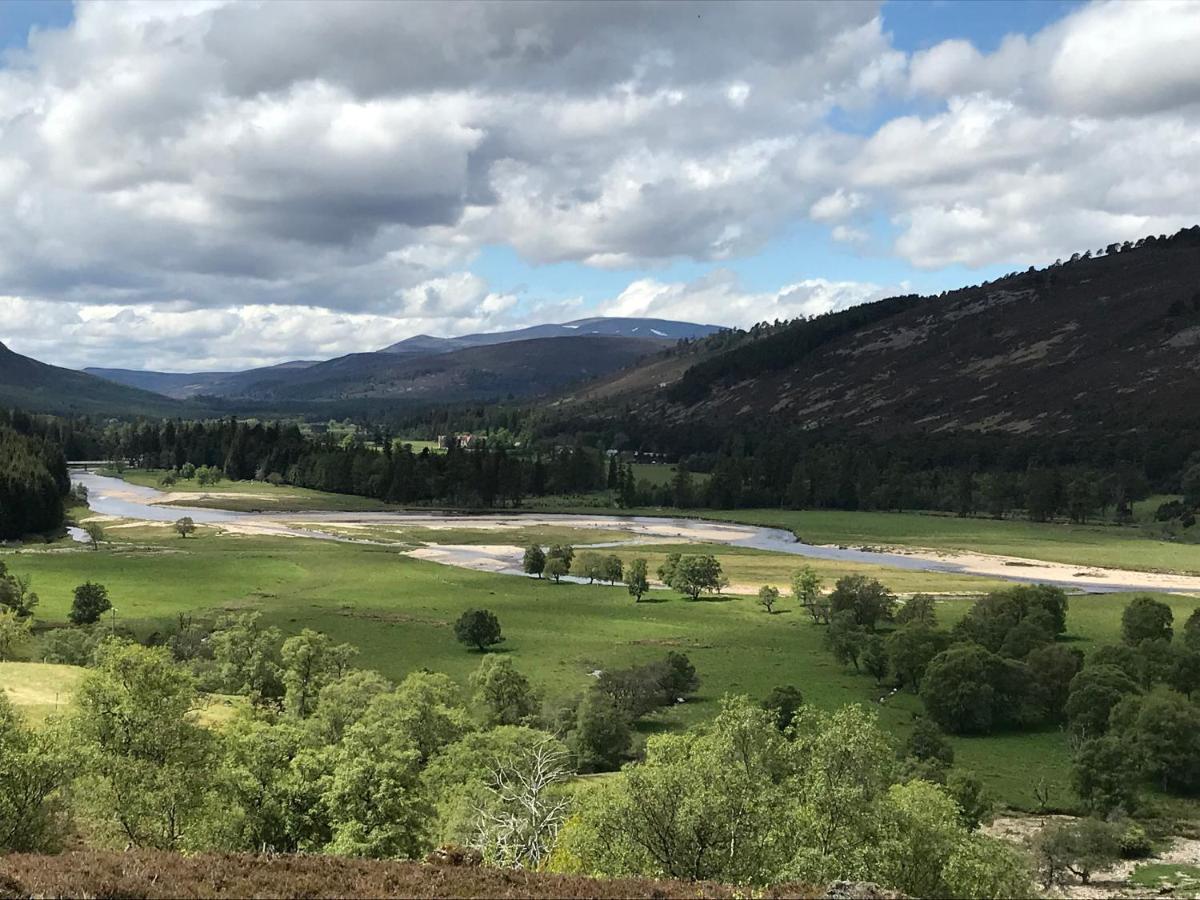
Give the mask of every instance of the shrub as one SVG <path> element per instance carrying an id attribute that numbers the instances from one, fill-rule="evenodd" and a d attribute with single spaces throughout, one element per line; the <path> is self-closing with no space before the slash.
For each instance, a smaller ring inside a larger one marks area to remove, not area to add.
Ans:
<path id="1" fill-rule="evenodd" d="M 1151 855 L 1153 849 L 1151 840 L 1144 828 L 1137 824 L 1131 822 L 1126 825 L 1119 838 L 1119 852 L 1122 859 L 1142 859 Z"/>

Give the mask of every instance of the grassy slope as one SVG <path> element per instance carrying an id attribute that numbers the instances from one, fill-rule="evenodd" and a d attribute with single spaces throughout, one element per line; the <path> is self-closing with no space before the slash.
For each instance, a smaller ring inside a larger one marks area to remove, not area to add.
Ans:
<path id="1" fill-rule="evenodd" d="M 65 712 L 73 692 L 87 670 L 83 667 L 33 662 L 0 662 L 0 689 L 17 708 L 33 723 L 43 722 L 50 715 Z M 205 696 L 203 708 L 198 711 L 198 720 L 205 724 L 219 725 L 229 720 L 240 706 L 246 705 L 244 699 L 232 695 L 214 694 Z"/>
<path id="2" fill-rule="evenodd" d="M 879 693 L 870 680 L 838 667 L 822 647 L 822 630 L 785 602 L 782 613 L 766 616 L 750 598 L 723 598 L 692 603 L 658 591 L 641 604 L 633 604 L 623 587 L 571 585 L 479 573 L 413 560 L 387 548 L 293 539 L 224 535 L 205 528 L 187 541 L 167 536 L 162 529 L 109 530 L 115 543 L 98 552 L 85 550 L 3 553 L 11 571 L 31 575 L 42 600 L 38 618 L 55 622 L 65 620 L 74 586 L 90 578 L 108 585 L 120 622 L 144 632 L 169 627 L 178 613 L 258 609 L 287 633 L 311 626 L 361 648 L 358 663 L 395 679 L 422 667 L 445 672 L 463 682 L 481 658 L 455 642 L 450 625 L 464 609 L 477 605 L 497 612 L 508 640 L 500 647 L 542 689 L 548 701 L 561 700 L 590 684 L 589 670 L 650 661 L 675 646 L 690 654 L 704 680 L 698 700 L 669 712 L 655 728 L 689 723 L 711 716 L 724 692 L 742 692 L 760 698 L 777 684 L 794 683 L 814 702 L 827 708 L 853 702 L 876 703 Z M 1055 785 L 1054 796 L 1069 803 L 1066 741 L 1060 733 L 1048 733 L 955 741 L 962 762 L 981 772 L 1004 802 L 1031 807 L 1033 787 L 1042 776 Z M 1072 598 L 1070 632 L 1085 650 L 1100 640 L 1115 640 L 1125 596 Z M 920 705 L 917 698 L 901 693 L 879 708 L 883 723 L 901 734 Z M 949 599 L 938 606 L 948 623 L 964 613 L 970 601 Z M 1198 603 L 1192 598 L 1166 597 L 1181 622 Z M 734 554 L 722 554 L 734 566 Z"/>
<path id="3" fill-rule="evenodd" d="M 0 691 L 33 722 L 40 722 L 53 713 L 64 711 L 71 694 L 85 670 L 74 666 L 24 662 L 0 662 Z"/>
<path id="4" fill-rule="evenodd" d="M 658 486 L 671 483 L 676 473 L 676 466 L 668 464 L 635 463 L 631 465 L 636 481 L 646 481 L 653 485 Z M 691 477 L 693 485 L 697 485 L 705 483 L 711 477 L 706 473 L 692 473 Z"/>

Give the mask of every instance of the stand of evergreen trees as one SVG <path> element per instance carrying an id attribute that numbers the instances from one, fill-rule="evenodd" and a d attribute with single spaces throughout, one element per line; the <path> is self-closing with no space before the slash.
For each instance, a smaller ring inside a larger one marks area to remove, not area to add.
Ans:
<path id="1" fill-rule="evenodd" d="M 453 444 L 446 452 L 414 451 L 409 445 L 396 442 L 385 430 L 361 431 L 348 439 L 324 435 L 306 437 L 295 424 L 240 422 L 232 418 L 203 422 L 144 422 L 105 426 L 99 437 L 104 457 L 144 468 L 212 467 L 221 470 L 228 479 L 258 479 L 338 493 L 354 494 L 399 503 L 486 507 L 519 505 L 524 497 L 589 492 L 606 487 L 606 472 L 599 452 L 584 448 L 549 448 L 519 455 L 503 446 L 482 442 L 467 449 Z"/>
<path id="2" fill-rule="evenodd" d="M 523 498 L 607 490 L 621 507 L 666 506 L 681 508 L 819 508 L 854 510 L 939 510 L 963 515 L 1024 516 L 1036 521 L 1132 518 L 1132 503 L 1153 493 L 1184 494 L 1186 499 L 1163 511 L 1163 521 L 1176 530 L 1192 526 L 1200 492 L 1200 428 L 1146 429 L 1117 436 L 1059 435 L 948 434 L 877 437 L 861 433 L 811 432 L 785 427 L 730 433 L 718 423 L 698 422 L 670 429 L 629 412 L 596 429 L 596 423 L 524 408 L 466 408 L 429 411 L 403 424 L 403 434 L 431 434 L 470 430 L 488 439 L 447 453 L 415 452 L 394 439 L 396 423 L 361 422 L 352 436 L 304 435 L 296 424 L 237 420 L 101 422 L 8 414 L 13 430 L 63 446 L 68 458 L 112 459 L 145 468 L 211 467 L 232 479 L 260 479 L 402 503 L 486 507 L 519 506 Z M 642 479 L 628 463 L 641 452 L 679 465 L 675 479 L 665 484 Z"/>
<path id="3" fill-rule="evenodd" d="M 21 433 L 11 426 L 11 417 L 0 418 L 0 539 L 9 540 L 28 534 L 50 531 L 61 526 L 63 519 L 63 500 L 70 488 L 65 456 L 60 446 L 43 437 Z"/>

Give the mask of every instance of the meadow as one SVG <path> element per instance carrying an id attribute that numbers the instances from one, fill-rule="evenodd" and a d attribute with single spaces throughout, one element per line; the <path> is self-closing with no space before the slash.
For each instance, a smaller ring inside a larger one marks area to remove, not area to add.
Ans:
<path id="1" fill-rule="evenodd" d="M 107 585 L 116 609 L 116 622 L 142 635 L 169 630 L 182 613 L 213 621 L 223 614 L 256 609 L 287 634 L 311 627 L 360 648 L 357 664 L 396 679 L 422 667 L 445 672 L 463 684 L 481 658 L 455 641 L 451 624 L 464 609 L 483 606 L 498 614 L 506 639 L 499 647 L 540 688 L 548 706 L 563 701 L 590 684 L 590 671 L 652 661 L 670 649 L 686 651 L 703 679 L 698 698 L 643 724 L 643 732 L 677 727 L 710 717 L 723 694 L 734 692 L 762 698 L 776 685 L 795 684 L 811 702 L 827 708 L 855 702 L 873 705 L 888 728 L 902 736 L 921 705 L 916 697 L 903 692 L 880 702 L 884 692 L 869 679 L 837 665 L 822 646 L 822 629 L 785 599 L 776 615 L 767 615 L 751 597 L 714 597 L 692 602 L 664 590 L 652 591 L 642 603 L 634 603 L 623 586 L 559 584 L 448 567 L 406 557 L 396 548 L 282 537 L 227 534 L 206 526 L 184 541 L 161 527 L 109 528 L 109 541 L 97 552 L 66 543 L 0 554 L 13 572 L 30 576 L 42 600 L 36 614 L 43 625 L 65 622 L 74 586 L 88 579 Z M 1044 779 L 1056 804 L 1070 805 L 1068 744 L 1060 731 L 954 740 L 961 763 L 979 772 L 1002 801 L 1017 808 L 1033 808 L 1035 786 Z M 1068 637 L 1084 649 L 1116 639 L 1126 595 L 1072 597 Z M 797 558 L 713 548 L 735 577 L 780 579 L 802 563 Z M 947 595 L 963 588 L 951 578 L 983 590 L 993 585 L 969 577 L 880 570 L 872 572 L 896 591 L 925 590 Z M 49 669 L 25 676 L 25 690 L 69 691 L 68 674 Z M 947 598 L 938 602 L 939 615 L 949 624 L 967 611 L 969 598 Z M 1194 598 L 1166 597 L 1180 623 L 1198 603 Z M 658 546 L 619 552 L 654 559 L 668 550 Z M 16 681 L 13 672 L 0 671 L 0 686 Z M 830 581 L 838 572 L 821 567 Z M 36 659 L 36 640 L 28 652 Z"/>

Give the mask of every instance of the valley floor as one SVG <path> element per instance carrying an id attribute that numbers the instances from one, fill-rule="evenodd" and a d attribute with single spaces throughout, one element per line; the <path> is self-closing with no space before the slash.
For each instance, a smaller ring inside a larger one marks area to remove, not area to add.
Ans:
<path id="1" fill-rule="evenodd" d="M 481 658 L 456 642 L 451 625 L 466 608 L 489 608 L 499 617 L 506 640 L 498 647 L 539 689 L 550 708 L 591 685 L 594 671 L 651 662 L 673 648 L 688 653 L 703 682 L 696 698 L 641 723 L 641 734 L 685 726 L 711 717 L 727 692 L 762 698 L 779 685 L 796 685 L 810 702 L 827 709 L 858 702 L 876 707 L 883 725 L 898 736 L 906 735 L 921 704 L 915 694 L 891 692 L 834 661 L 823 645 L 823 629 L 786 598 L 774 614 L 767 614 L 748 596 L 724 595 L 691 602 L 659 587 L 635 604 L 623 586 L 563 584 L 436 564 L 406 553 L 424 542 L 453 540 L 456 546 L 478 549 L 496 540 L 495 534 L 471 519 L 412 524 L 390 535 L 371 533 L 361 542 L 304 539 L 289 535 L 243 532 L 221 522 L 201 526 L 193 537 L 179 538 L 168 524 L 112 519 L 99 551 L 73 541 L 0 551 L 11 572 L 30 577 L 42 603 L 36 610 L 39 634 L 23 651 L 25 659 L 37 659 L 48 629 L 65 624 L 74 586 L 91 579 L 107 586 L 115 607 L 115 623 L 143 636 L 168 633 L 181 614 L 212 622 L 226 614 L 255 609 L 289 635 L 310 627 L 360 648 L 355 664 L 397 680 L 420 668 L 444 672 L 464 685 Z M 1073 809 L 1068 741 L 1058 728 L 952 740 L 960 764 L 977 772 L 1002 804 L 1019 809 L 1038 809 L 1037 793 L 1048 794 L 1051 808 Z M 876 576 L 897 593 L 928 592 L 937 595 L 937 617 L 948 626 L 959 620 L 979 593 L 1003 584 L 995 579 L 804 558 L 750 548 L 700 544 L 692 547 L 716 553 L 733 582 L 753 589 L 764 582 L 786 585 L 793 570 L 810 561 L 828 585 L 846 573 Z M 1067 639 L 1085 651 L 1119 638 L 1121 611 L 1131 595 L 1115 593 L 1071 597 Z M 68 702 L 73 674 L 48 667 L 42 673 L 18 668 L 0 671 L 0 686 L 38 718 Z M 515 535 L 544 543 L 588 537 L 583 530 L 524 519 Z M 614 549 L 621 557 L 645 556 L 652 564 L 678 545 L 670 535 L 639 535 L 655 542 Z M 843 535 L 861 515 L 865 534 L 877 533 L 886 514 L 839 514 Z M 1196 598 L 1161 594 L 1180 624 L 1198 606 Z M 1161 800 L 1170 818 L 1196 819 L 1195 804 Z M 969 521 L 906 516 L 900 522 L 925 518 L 945 528 L 982 527 Z M 608 529 L 595 529 L 595 538 L 612 539 Z"/>

